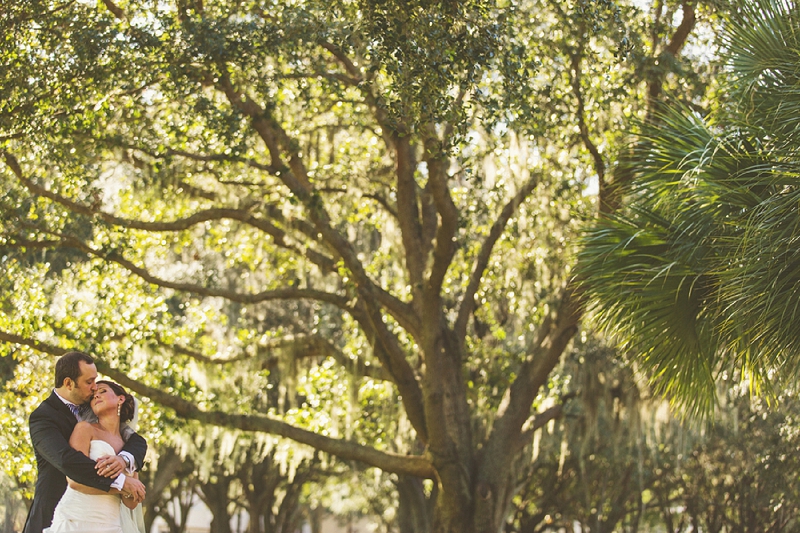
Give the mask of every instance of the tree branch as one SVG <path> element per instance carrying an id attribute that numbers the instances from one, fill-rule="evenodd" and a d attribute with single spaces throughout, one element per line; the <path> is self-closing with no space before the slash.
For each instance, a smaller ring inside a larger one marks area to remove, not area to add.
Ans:
<path id="1" fill-rule="evenodd" d="M 382 365 L 392 376 L 401 394 L 412 424 L 420 437 L 427 435 L 423 418 L 417 417 L 415 413 L 423 413 L 421 392 L 416 376 L 399 344 L 397 337 L 390 332 L 383 320 L 382 312 L 376 303 L 380 304 L 405 327 L 412 336 L 418 335 L 418 321 L 411 311 L 410 306 L 384 291 L 368 276 L 351 243 L 335 229 L 318 193 L 309 182 L 305 167 L 297 150 L 293 149 L 291 139 L 269 113 L 241 91 L 234 88 L 227 70 L 223 64 L 219 82 L 222 90 L 231 104 L 249 117 L 254 128 L 268 148 L 274 165 L 279 165 L 282 160 L 282 149 L 289 154 L 289 167 L 279 173 L 280 179 L 306 208 L 309 218 L 327 243 L 338 253 L 351 273 L 362 304 L 368 310 L 364 315 L 370 320 L 365 329 L 376 332 L 387 357 L 381 360 Z"/>
<path id="2" fill-rule="evenodd" d="M 184 355 L 204 364 L 213 365 L 223 365 L 255 359 L 260 360 L 260 368 L 270 370 L 276 367 L 281 356 L 268 355 L 275 351 L 284 350 L 292 352 L 295 358 L 330 357 L 337 361 L 344 369 L 357 376 L 387 381 L 391 381 L 391 377 L 382 367 L 368 364 L 361 359 L 348 357 L 341 350 L 328 340 L 320 336 L 313 335 L 296 338 L 289 338 L 277 339 L 266 346 L 258 346 L 258 352 L 266 351 L 266 356 L 260 354 L 255 357 L 243 354 L 232 357 L 210 357 L 202 353 L 183 346 L 167 343 L 161 340 L 157 340 L 159 346 L 178 354 Z"/>
<path id="3" fill-rule="evenodd" d="M 540 388 L 546 384 L 548 377 L 577 329 L 577 325 L 582 313 L 582 304 L 574 287 L 571 283 L 565 290 L 560 303 L 552 319 L 545 320 L 531 354 L 521 368 L 517 378 L 511 386 L 498 411 L 498 419 L 502 420 L 507 419 L 512 421 L 511 425 L 516 428 L 515 434 L 519 430 L 529 415 L 530 407 Z M 504 423 L 496 424 L 495 428 L 503 429 Z"/>
<path id="4" fill-rule="evenodd" d="M 565 290 L 560 303 L 554 314 L 546 318 L 539 329 L 539 333 L 529 356 L 521 368 L 516 379 L 506 390 L 485 447 L 484 457 L 493 457 L 495 462 L 511 462 L 515 456 L 510 452 L 530 415 L 531 407 L 540 390 L 547 382 L 548 377 L 557 364 L 567 345 L 576 332 L 583 309 L 582 302 L 572 282 Z M 482 472 L 483 476 L 491 476 L 491 472 Z"/>
<path id="5" fill-rule="evenodd" d="M 183 150 L 169 148 L 160 153 L 147 150 L 140 146 L 120 143 L 119 146 L 132 150 L 138 151 L 155 159 L 162 159 L 165 157 L 176 156 L 200 162 L 218 162 L 239 163 L 255 169 L 275 175 L 280 171 L 280 167 L 263 164 L 251 159 L 223 154 L 199 154 Z"/>
<path id="6" fill-rule="evenodd" d="M 425 130 L 425 160 L 428 167 L 428 187 L 431 192 L 435 206 L 440 218 L 433 253 L 433 261 L 426 289 L 430 297 L 436 298 L 440 293 L 442 284 L 456 250 L 455 236 L 458 226 L 458 210 L 453 201 L 449 189 L 449 178 L 446 166 L 446 159 L 443 152 L 442 144 L 436 136 L 433 125 L 427 124 Z"/>
<path id="7" fill-rule="evenodd" d="M 375 201 L 387 211 L 394 219 L 398 220 L 398 214 L 396 210 L 384 196 L 374 193 L 362 193 L 360 198 L 370 199 Z M 350 191 L 346 188 L 340 188 L 324 187 L 317 190 L 322 193 L 331 193 L 350 194 Z"/>
<path id="8" fill-rule="evenodd" d="M 222 87 L 231 104 L 238 108 L 250 118 L 255 128 L 267 146 L 273 160 L 273 165 L 279 166 L 281 159 L 281 146 L 285 146 L 290 153 L 290 168 L 278 173 L 284 183 L 301 201 L 306 207 L 309 217 L 325 240 L 342 258 L 352 274 L 359 290 L 367 302 L 377 299 L 413 336 L 418 332 L 418 322 L 411 312 L 410 307 L 375 284 L 365 271 L 350 242 L 334 229 L 320 198 L 309 182 L 304 165 L 295 151 L 289 150 L 291 143 L 288 136 L 258 104 L 235 89 L 227 75 L 222 75 L 221 79 Z"/>
<path id="9" fill-rule="evenodd" d="M 397 193 L 397 209 L 398 219 L 405 256 L 405 261 L 413 294 L 419 294 L 423 284 L 425 265 L 425 257 L 422 253 L 425 249 L 420 222 L 416 181 L 414 176 L 416 169 L 416 158 L 414 154 L 414 150 L 408 135 L 401 135 L 393 131 L 390 136 L 395 153 L 396 161 Z"/>
<path id="10" fill-rule="evenodd" d="M 110 0 L 102 0 L 103 3 L 116 18 L 122 20 L 127 18 L 125 12 L 118 6 Z"/>
<path id="11" fill-rule="evenodd" d="M 396 161 L 397 191 L 397 207 L 396 216 L 401 230 L 401 234 L 412 291 L 419 291 L 422 287 L 425 264 L 425 245 L 420 221 L 417 192 L 418 188 L 414 175 L 416 171 L 416 159 L 408 131 L 400 124 L 391 124 L 385 108 L 370 90 L 369 84 L 365 84 L 362 72 L 340 48 L 328 42 L 320 41 L 320 45 L 334 56 L 342 65 L 351 77 L 357 80 L 376 118 L 395 153 Z"/>
<path id="12" fill-rule="evenodd" d="M 515 380 L 505 392 L 482 454 L 482 461 L 477 482 L 490 486 L 494 480 L 495 472 L 504 470 L 513 459 L 521 443 L 518 439 L 527 433 L 522 429 L 530 416 L 532 403 L 547 380 L 576 331 L 585 306 L 575 279 L 568 282 L 561 300 L 555 312 L 544 320 L 528 357 Z M 685 2 L 682 22 L 674 34 L 666 51 L 675 54 L 679 51 L 694 26 L 695 18 L 693 3 Z M 610 183 L 600 181 L 601 213 L 613 212 L 618 205 L 618 198 L 610 198 Z M 650 80 L 649 87 L 648 113 L 652 112 L 661 87 L 661 76 L 656 80 Z M 573 81 L 573 90 L 580 89 L 574 83 L 580 77 L 576 75 Z M 624 182 L 624 176 L 614 178 Z M 573 69 L 580 68 L 573 61 Z"/>
<path id="13" fill-rule="evenodd" d="M 309 79 L 322 78 L 341 82 L 346 85 L 356 87 L 362 80 L 359 78 L 353 78 L 340 73 L 330 72 L 311 72 L 307 73 L 285 74 L 279 77 L 283 79 Z M 351 102 L 353 103 L 364 104 L 364 102 Z"/>
<path id="14" fill-rule="evenodd" d="M 94 207 L 70 199 L 48 190 L 25 176 L 14 155 L 4 150 L 2 154 L 8 165 L 21 183 L 32 193 L 49 199 L 67 208 L 72 212 L 95 218 L 112 225 L 125 228 L 153 232 L 173 232 L 184 231 L 194 226 L 205 222 L 225 219 L 236 220 L 255 228 L 271 236 L 276 245 L 306 257 L 316 264 L 326 273 L 335 270 L 335 260 L 311 248 L 301 249 L 286 242 L 286 232 L 268 221 L 254 216 L 250 211 L 255 204 L 245 208 L 216 208 L 199 211 L 185 218 L 171 221 L 148 222 L 118 217 Z"/>
<path id="15" fill-rule="evenodd" d="M 674 32 L 670 41 L 664 50 L 674 56 L 678 55 L 685 44 L 696 23 L 695 1 L 685 1 L 681 3 L 683 12 L 681 22 Z"/>
<path id="16" fill-rule="evenodd" d="M 416 374 L 406 358 L 406 354 L 394 334 L 389 331 L 379 310 L 363 301 L 360 301 L 357 309 L 361 316 L 358 321 L 371 336 L 370 340 L 376 356 L 380 361 L 383 367 L 392 377 L 402 396 L 402 401 L 409 420 L 423 443 L 428 443 L 428 431 L 425 414 L 422 391 Z"/>
<path id="17" fill-rule="evenodd" d="M 374 300 L 380 302 L 393 317 L 414 336 L 418 331 L 418 322 L 411 312 L 410 306 L 383 290 L 368 276 L 351 243 L 344 238 L 332 225 L 321 199 L 308 180 L 304 165 L 297 154 L 290 153 L 290 168 L 280 172 L 279 177 L 304 205 L 311 221 L 325 240 L 340 256 L 353 275 L 357 288 L 369 305 Z M 277 165 L 281 158 L 283 144 L 288 149 L 290 144 L 288 136 L 268 115 L 265 110 L 253 101 L 234 89 L 228 77 L 222 76 L 223 89 L 231 104 L 238 108 L 250 118 L 256 130 L 267 145 L 273 159 L 273 165 Z"/>
<path id="18" fill-rule="evenodd" d="M 682 4 L 682 18 L 681 22 L 674 32 L 669 42 L 664 49 L 661 55 L 666 56 L 673 60 L 678 56 L 695 26 L 696 22 L 696 14 L 694 1 L 684 1 Z M 663 74 L 657 72 L 648 83 L 648 113 L 652 113 L 655 108 L 656 100 L 660 97 L 663 86 Z"/>
<path id="19" fill-rule="evenodd" d="M 535 174 L 528 180 L 518 192 L 504 207 L 492 226 L 489 233 L 484 240 L 474 264 L 467 287 L 461 302 L 454 327 L 455 336 L 462 344 L 466 335 L 466 331 L 469 318 L 475 307 L 474 297 L 480 286 L 481 280 L 492 254 L 494 246 L 502 235 L 507 223 L 519 207 L 538 185 L 541 175 Z"/>
<path id="20" fill-rule="evenodd" d="M 104 252 L 96 250 L 79 239 L 69 235 L 62 235 L 52 232 L 47 233 L 61 237 L 60 241 L 28 241 L 23 238 L 15 236 L 16 241 L 23 246 L 34 246 L 38 248 L 44 248 L 45 244 L 58 242 L 62 247 L 74 248 L 91 256 L 118 264 L 148 283 L 164 288 L 210 297 L 217 297 L 236 302 L 248 304 L 253 304 L 267 301 L 297 299 L 307 299 L 330 303 L 347 312 L 353 312 L 348 298 L 320 290 L 296 288 L 293 287 L 263 291 L 249 294 L 236 292 L 232 290 L 211 288 L 196 284 L 176 282 L 162 279 L 157 277 L 145 269 L 136 265 L 131 261 L 126 259 L 117 251 Z"/>
<path id="21" fill-rule="evenodd" d="M 597 147 L 590 137 L 589 130 L 586 121 L 585 103 L 581 84 L 582 76 L 582 71 L 581 67 L 582 57 L 578 51 L 571 54 L 571 65 L 573 74 L 571 77 L 571 83 L 572 89 L 577 101 L 577 115 L 580 137 L 584 145 L 591 155 L 594 168 L 600 183 L 604 182 L 606 165 L 604 160 Z"/>
<path id="22" fill-rule="evenodd" d="M 130 378 L 124 373 L 111 367 L 101 359 L 95 359 L 96 365 L 99 371 L 130 390 L 151 399 L 161 405 L 172 409 L 181 417 L 196 420 L 202 423 L 248 431 L 268 433 L 284 437 L 347 460 L 356 460 L 392 473 L 427 478 L 432 478 L 434 474 L 433 466 L 427 457 L 397 454 L 382 451 L 347 440 L 330 438 L 264 415 L 246 415 L 202 410 L 194 403 L 158 389 L 149 386 Z M 28 346 L 38 351 L 58 356 L 62 355 L 69 350 L 35 340 L 0 331 L 0 341 Z"/>
<path id="23" fill-rule="evenodd" d="M 252 125 L 268 149 L 271 159 L 271 167 L 276 169 L 276 174 L 292 193 L 296 195 L 301 199 L 307 199 L 313 193 L 313 188 L 309 181 L 307 172 L 300 156 L 296 149 L 292 149 L 292 143 L 286 133 L 269 113 L 254 100 L 241 91 L 235 88 L 231 79 L 226 65 L 222 64 L 218 81 L 219 87 L 233 107 L 237 109 L 250 119 Z M 289 155 L 288 169 L 283 162 L 284 150 L 281 148 L 286 148 L 285 152 Z"/>
<path id="24" fill-rule="evenodd" d="M 615 167 L 612 180 L 600 181 L 599 200 L 599 209 L 602 216 L 613 212 L 619 207 L 624 187 L 634 177 L 630 161 L 626 161 L 631 153 L 624 153 L 619 156 L 619 162 Z M 682 2 L 682 19 L 661 55 L 666 54 L 673 60 L 678 57 L 696 23 L 696 14 L 693 1 L 686 2 Z M 654 113 L 657 109 L 657 105 L 662 92 L 664 73 L 659 71 L 653 71 L 647 81 L 648 96 L 646 106 L 646 122 L 652 121 Z M 653 47 L 657 45 L 654 40 Z"/>
<path id="25" fill-rule="evenodd" d="M 343 51 L 342 49 L 329 42 L 322 40 L 318 40 L 320 46 L 332 54 L 339 62 L 354 81 L 356 85 L 364 81 L 362 72 Z"/>
<path id="26" fill-rule="evenodd" d="M 98 370 L 115 380 L 130 390 L 147 397 L 166 407 L 171 408 L 180 416 L 208 424 L 248 431 L 261 432 L 281 436 L 336 456 L 345 460 L 356 460 L 389 472 L 426 478 L 433 478 L 434 472 L 431 462 L 425 457 L 396 454 L 382 451 L 350 441 L 324 436 L 264 415 L 246 415 L 202 410 L 194 403 L 130 379 L 124 373 L 109 367 L 102 361 L 98 361 Z"/>
<path id="27" fill-rule="evenodd" d="M 530 442 L 533 437 L 534 433 L 543 427 L 552 420 L 562 418 L 565 405 L 567 401 L 575 397 L 575 392 L 571 392 L 564 395 L 559 399 L 560 403 L 545 410 L 545 411 L 538 413 L 530 420 L 525 425 L 529 425 L 519 436 L 511 454 L 519 453 Z"/>

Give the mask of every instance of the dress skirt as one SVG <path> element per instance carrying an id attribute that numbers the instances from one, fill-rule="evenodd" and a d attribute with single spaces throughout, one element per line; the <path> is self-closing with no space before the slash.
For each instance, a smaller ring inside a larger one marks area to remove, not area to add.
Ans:
<path id="1" fill-rule="evenodd" d="M 51 527 L 42 532 L 47 533 L 123 533 L 120 515 L 120 498 L 115 495 L 91 495 L 82 493 L 68 487 L 56 509 Z"/>

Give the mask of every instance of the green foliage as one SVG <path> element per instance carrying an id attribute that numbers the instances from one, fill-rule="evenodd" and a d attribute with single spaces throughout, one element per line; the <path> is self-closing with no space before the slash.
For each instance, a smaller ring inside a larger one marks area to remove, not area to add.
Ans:
<path id="1" fill-rule="evenodd" d="M 715 402 L 715 380 L 719 372 L 742 369 L 754 390 L 769 390 L 771 383 L 795 378 L 800 350 L 800 332 L 796 327 L 800 286 L 796 240 L 800 232 L 794 209 L 798 200 L 795 115 L 790 111 L 797 103 L 795 62 L 799 50 L 797 9 L 787 4 L 763 1 L 742 8 L 730 16 L 724 40 L 731 73 L 731 103 L 712 110 L 708 117 L 702 117 L 683 107 L 664 109 L 643 130 L 627 164 L 635 177 L 627 187 L 627 209 L 590 229 L 585 237 L 580 270 L 601 322 L 619 335 L 625 344 L 641 356 L 661 390 L 693 412 L 709 413 Z"/>
<path id="2" fill-rule="evenodd" d="M 52 377 L 48 375 L 47 381 L 42 381 L 40 372 L 53 371 L 53 366 L 48 358 L 42 358 L 40 354 L 32 353 L 25 349 L 15 349 L 3 354 L 3 358 L 18 360 L 13 378 L 6 381 L 0 391 L 0 420 L 3 430 L 0 440 L 0 459 L 3 465 L 3 475 L 9 482 L 6 486 L 9 490 L 14 489 L 22 499 L 32 499 L 36 473 L 35 459 L 28 432 L 28 415 L 52 390 Z"/>
<path id="3" fill-rule="evenodd" d="M 688 450 L 666 449 L 665 462 L 655 474 L 655 480 L 650 489 L 651 520 L 672 524 L 674 531 L 688 531 L 698 529 L 725 531 L 750 530 L 773 531 L 790 531 L 796 528 L 800 496 L 795 474 L 797 466 L 793 450 L 797 444 L 797 403 L 793 394 L 782 395 L 777 405 L 767 405 L 761 401 L 748 401 L 748 391 L 735 388 L 728 389 L 720 420 Z"/>
<path id="4" fill-rule="evenodd" d="M 800 503 L 794 450 L 798 436 L 797 403 L 793 388 L 782 395 L 777 405 L 751 399 L 747 388 L 734 385 L 728 375 L 717 386 L 722 400 L 712 424 L 683 424 L 659 396 L 654 395 L 631 363 L 595 340 L 588 340 L 575 355 L 564 362 L 580 395 L 565 406 L 566 416 L 547 427 L 532 445 L 533 462 L 519 472 L 527 487 L 513 500 L 514 511 L 507 524 L 507 531 L 546 531 L 579 523 L 582 529 L 613 531 L 789 531 L 796 527 L 797 508 Z"/>
<path id="5" fill-rule="evenodd" d="M 663 48 L 668 22 L 650 37 L 644 30 L 648 16 L 637 8 L 605 2 L 293 2 L 28 3 L 2 21 L 6 55 L 16 68 L 0 74 L 0 180 L 9 192 L 0 198 L 1 328 L 2 338 L 47 351 L 76 347 L 93 352 L 110 370 L 126 372 L 137 387 L 179 411 L 149 405 L 145 424 L 158 444 L 187 441 L 193 426 L 181 418 L 187 413 L 239 431 L 268 426 L 292 433 L 293 438 L 408 476 L 408 468 L 437 469 L 447 516 L 459 521 L 480 505 L 471 480 L 485 474 L 514 491 L 509 463 L 494 472 L 481 451 L 498 442 L 497 458 L 516 457 L 525 419 L 567 390 L 569 378 L 551 374 L 565 345 L 550 342 L 575 330 L 579 314 L 562 295 L 570 280 L 577 223 L 594 215 L 593 185 L 601 183 L 628 116 L 643 113 L 645 88 L 654 81 L 634 61 L 623 62 L 620 47 Z M 240 433 L 221 433 L 196 446 L 198 465 L 226 480 L 248 448 Z M 204 474 L 197 479 L 225 496 L 227 488 Z M 211 443 L 225 444 L 230 454 L 214 455 Z M 497 524 L 502 511 L 483 514 Z M 380 491 L 396 480 L 381 476 Z"/>

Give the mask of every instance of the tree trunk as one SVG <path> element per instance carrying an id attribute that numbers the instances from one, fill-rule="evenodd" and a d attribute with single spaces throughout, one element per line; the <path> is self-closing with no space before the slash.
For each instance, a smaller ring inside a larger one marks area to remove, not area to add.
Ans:
<path id="1" fill-rule="evenodd" d="M 427 368 L 423 382 L 423 392 L 425 399 L 425 410 L 429 438 L 428 449 L 437 474 L 438 491 L 433 520 L 433 533 L 469 533 L 473 531 L 474 509 L 473 488 L 475 464 L 471 428 L 471 420 L 461 373 L 461 356 L 457 344 L 450 340 L 446 326 L 442 326 L 426 339 L 424 350 Z M 442 322 L 427 320 L 436 324 Z"/>
<path id="2" fill-rule="evenodd" d="M 247 531 L 250 533 L 268 533 L 269 531 L 268 516 L 272 513 L 266 510 L 268 504 L 271 509 L 271 505 L 267 503 L 268 499 L 261 497 L 247 498 L 248 506 L 249 521 Z"/>
<path id="3" fill-rule="evenodd" d="M 315 507 L 309 511 L 309 519 L 311 527 L 311 533 L 322 533 L 322 521 L 324 510 L 320 507 Z"/>
<path id="4" fill-rule="evenodd" d="M 431 533 L 431 501 L 425 496 L 422 479 L 406 476 L 400 476 L 396 484 L 398 491 L 398 523 L 399 533 Z"/>
<path id="5" fill-rule="evenodd" d="M 182 457 L 173 448 L 167 447 L 160 450 L 156 469 L 150 468 L 142 472 L 142 482 L 146 485 L 151 496 L 147 498 L 143 504 L 144 512 L 145 531 L 151 531 L 154 522 L 159 512 L 172 497 L 172 492 L 168 488 L 170 483 L 177 478 L 190 476 L 193 470 L 193 464 Z M 186 522 L 182 517 L 181 521 Z"/>
<path id="6" fill-rule="evenodd" d="M 213 517 L 210 526 L 210 533 L 232 533 L 230 525 L 231 517 L 227 509 L 229 503 L 226 497 L 221 501 L 215 501 L 211 507 Z"/>
<path id="7" fill-rule="evenodd" d="M 4 533 L 14 533 L 14 512 L 16 508 L 12 497 L 9 491 L 5 496 L 5 509 L 4 530 L 3 528 Z"/>
<path id="8" fill-rule="evenodd" d="M 144 521 L 145 525 L 145 531 L 152 531 L 152 527 L 156 517 L 155 503 L 151 503 L 146 500 L 143 504 Z"/>
<path id="9" fill-rule="evenodd" d="M 216 482 L 209 481 L 199 484 L 202 492 L 201 498 L 208 507 L 212 514 L 212 520 L 210 524 L 210 533 L 232 533 L 230 524 L 231 520 L 229 509 L 230 500 L 228 492 L 232 477 L 219 475 Z"/>

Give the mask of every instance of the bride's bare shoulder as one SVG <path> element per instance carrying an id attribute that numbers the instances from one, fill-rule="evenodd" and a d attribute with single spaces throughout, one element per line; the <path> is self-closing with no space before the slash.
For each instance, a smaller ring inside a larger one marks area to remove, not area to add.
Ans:
<path id="1" fill-rule="evenodd" d="M 70 437 L 69 442 L 71 447 L 87 456 L 89 456 L 90 443 L 95 435 L 96 430 L 93 424 L 83 421 L 76 424 Z"/>
<path id="2" fill-rule="evenodd" d="M 85 421 L 81 421 L 76 424 L 73 430 L 73 435 L 86 436 L 94 436 L 96 428 L 94 424 Z"/>

